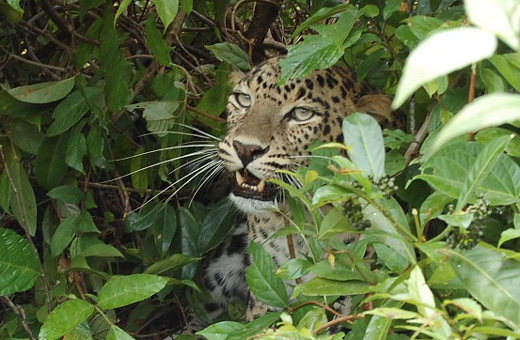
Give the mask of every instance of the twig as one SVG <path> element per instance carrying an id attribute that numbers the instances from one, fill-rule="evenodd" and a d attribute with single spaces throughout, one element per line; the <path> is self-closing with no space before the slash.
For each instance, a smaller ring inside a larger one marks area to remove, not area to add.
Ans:
<path id="1" fill-rule="evenodd" d="M 468 98 L 468 103 L 472 103 L 475 98 L 475 92 L 477 76 L 476 73 L 476 64 L 474 64 L 471 69 L 471 73 L 470 80 Z M 474 139 L 474 137 L 476 132 L 474 131 L 469 134 L 469 141 L 475 140 Z"/>
<path id="2" fill-rule="evenodd" d="M 408 166 L 414 156 L 418 151 L 423 141 L 424 141 L 428 134 L 428 129 L 430 118 L 430 114 L 428 114 L 425 119 L 421 127 L 417 133 L 415 137 L 416 141 L 412 142 L 406 152 L 405 155 L 406 166 Z"/>
<path id="3" fill-rule="evenodd" d="M 324 304 L 317 301 L 311 300 L 312 301 L 307 301 L 300 304 L 294 307 L 288 309 L 288 313 L 292 313 L 297 310 L 305 306 L 310 305 L 315 305 L 323 309 L 324 309 L 340 318 L 345 316 L 338 312 L 332 308 Z"/>
<path id="4" fill-rule="evenodd" d="M 360 313 L 360 314 L 345 316 L 332 320 L 324 324 L 323 324 L 315 330 L 314 329 L 313 334 L 317 334 L 330 327 L 344 322 L 348 322 L 351 323 L 351 320 L 356 319 L 364 318 L 365 316 L 364 314 Z"/>
<path id="5" fill-rule="evenodd" d="M 203 116 L 207 118 L 215 121 L 221 123 L 225 122 L 225 119 L 221 118 L 217 116 L 211 115 L 211 114 L 194 107 L 187 105 L 186 107 L 187 109 Z"/>
<path id="6" fill-rule="evenodd" d="M 49 65 L 34 61 L 26 59 L 15 54 L 11 53 L 6 50 L 1 45 L 0 47 L 3 51 L 7 53 L 10 58 L 15 59 L 28 64 L 39 67 L 45 69 L 45 68 L 50 69 L 56 70 L 58 71 L 65 72 L 66 70 L 65 68 Z"/>
<path id="7" fill-rule="evenodd" d="M 14 304 L 12 300 L 8 297 L 4 296 L 0 299 L 4 300 L 14 313 L 20 318 L 22 325 L 32 340 L 36 340 L 37 339 L 32 332 L 32 331 L 29 326 L 26 319 L 25 312 L 22 308 Z"/>

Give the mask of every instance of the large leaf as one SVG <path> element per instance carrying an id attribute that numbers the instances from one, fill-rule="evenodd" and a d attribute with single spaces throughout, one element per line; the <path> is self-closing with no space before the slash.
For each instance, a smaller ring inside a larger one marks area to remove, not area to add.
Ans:
<path id="1" fill-rule="evenodd" d="M 89 102 L 93 101 L 98 102 L 102 100 L 101 93 L 101 89 L 97 87 L 88 87 L 83 91 L 74 91 L 58 104 L 53 113 L 54 120 L 47 131 L 47 136 L 56 136 L 68 130 L 82 118 L 89 111 Z"/>
<path id="2" fill-rule="evenodd" d="M 449 196 L 456 199 L 460 196 L 462 189 L 470 171 L 475 163 L 479 154 L 483 150 L 484 144 L 467 143 L 455 143 L 447 145 L 437 152 L 423 165 L 424 173 L 415 177 L 426 180 L 431 186 Z M 485 199 L 489 199 L 492 205 L 504 205 L 513 203 L 517 201 L 520 195 L 520 169 L 518 165 L 506 155 L 500 154 L 498 160 L 486 177 L 482 178 L 474 187 L 473 192 L 468 199 L 468 202 L 475 203 L 476 194 L 482 193 Z"/>
<path id="3" fill-rule="evenodd" d="M 453 138 L 469 132 L 475 132 L 486 127 L 497 126 L 520 119 L 520 95 L 504 93 L 495 93 L 483 96 L 476 99 L 471 103 L 467 105 L 452 119 L 448 123 L 441 131 L 438 135 L 431 149 L 436 150 L 445 143 Z"/>
<path id="4" fill-rule="evenodd" d="M 472 23 L 498 35 L 498 37 L 508 44 L 513 49 L 519 49 L 519 27 L 516 20 L 518 17 L 520 9 L 516 1 L 479 0 L 465 0 L 464 2 L 467 15 Z"/>
<path id="5" fill-rule="evenodd" d="M 81 218 L 79 214 L 77 215 L 69 216 L 62 220 L 58 226 L 51 240 L 51 255 L 54 257 L 60 255 L 71 242 L 79 226 L 79 222 Z"/>
<path id="6" fill-rule="evenodd" d="M 165 287 L 169 280 L 168 278 L 150 274 L 132 274 L 134 275 L 122 276 L 117 276 L 113 277 L 104 285 L 99 294 L 99 306 L 104 309 L 109 309 L 116 308 L 131 304 L 148 298 L 158 292 Z"/>
<path id="7" fill-rule="evenodd" d="M 219 43 L 212 45 L 204 46 L 208 49 L 221 61 L 225 61 L 243 71 L 250 71 L 251 67 L 248 55 L 239 47 L 237 45 L 227 42 Z"/>
<path id="8" fill-rule="evenodd" d="M 308 296 L 331 296 L 363 294 L 371 291 L 370 285 L 368 283 L 360 281 L 339 281 L 320 278 L 314 278 L 302 284 L 297 285 L 293 293 L 294 296 L 301 294 Z"/>
<path id="9" fill-rule="evenodd" d="M 67 166 L 65 162 L 65 158 L 67 145 L 67 139 L 65 135 L 61 135 L 58 137 L 48 137 L 44 139 L 40 146 L 35 162 L 34 171 L 36 180 L 43 188 L 50 190 L 54 188 L 60 184 L 64 177 L 67 169 Z"/>
<path id="10" fill-rule="evenodd" d="M 179 10 L 179 0 L 153 0 L 152 2 L 155 4 L 158 14 L 162 21 L 164 25 L 164 30 L 166 33 L 167 27 L 172 23 L 176 16 Z"/>
<path id="11" fill-rule="evenodd" d="M 154 222 L 154 235 L 156 248 L 160 256 L 163 257 L 165 256 L 171 244 L 174 235 L 177 228 L 177 217 L 174 210 L 171 205 L 165 204 L 163 209 L 161 209 Z"/>
<path id="12" fill-rule="evenodd" d="M 252 257 L 252 263 L 248 268 L 246 272 L 246 281 L 253 294 L 262 302 L 270 306 L 277 307 L 286 307 L 288 304 L 288 298 L 286 290 L 282 280 L 275 275 L 276 266 L 270 255 L 266 252 L 262 246 L 254 242 L 252 242 L 248 250 Z"/>
<path id="13" fill-rule="evenodd" d="M 8 159 L 6 163 L 6 169 L 10 172 L 8 177 L 6 172 L 4 179 L 9 182 L 10 187 L 5 190 L 10 192 L 7 196 L 9 203 L 14 215 L 19 223 L 28 231 L 31 236 L 35 236 L 37 225 L 37 211 L 35 195 L 24 168 L 22 166 L 16 159 L 10 160 Z"/>
<path id="14" fill-rule="evenodd" d="M 199 226 L 195 218 L 188 209 L 181 207 L 179 210 L 179 221 L 182 226 L 181 230 L 182 244 L 182 253 L 187 256 L 195 257 L 199 257 L 201 255 L 198 248 L 198 244 Z M 196 272 L 197 268 L 197 263 L 193 263 L 186 266 L 182 268 L 182 277 L 185 279 L 192 279 Z"/>
<path id="15" fill-rule="evenodd" d="M 243 329 L 245 327 L 242 324 L 234 321 L 223 321 L 214 324 L 196 333 L 201 335 L 208 339 L 213 340 L 222 340 L 227 339 L 232 334 Z"/>
<path id="16" fill-rule="evenodd" d="M 187 265 L 196 261 L 200 260 L 200 259 L 187 256 L 180 254 L 174 254 L 166 258 L 153 264 L 145 270 L 145 273 L 152 274 L 160 274 L 165 272 L 169 270 L 176 269 Z"/>
<path id="17" fill-rule="evenodd" d="M 517 260 L 506 259 L 500 251 L 477 246 L 476 248 L 461 253 L 454 250 L 449 250 L 449 260 L 457 276 L 467 290 L 481 303 L 490 310 L 496 314 L 504 317 L 516 325 L 520 325 L 520 274 L 520 264 Z"/>
<path id="18" fill-rule="evenodd" d="M 409 96 L 421 86 L 441 76 L 462 68 L 489 57 L 494 54 L 497 44 L 495 36 L 489 32 L 475 28 L 466 27 L 461 28 L 446 30 L 432 34 L 411 52 L 406 62 L 403 72 L 403 76 L 399 82 L 392 106 L 394 109 L 400 107 Z"/>
<path id="19" fill-rule="evenodd" d="M 40 104 L 53 102 L 64 98 L 72 89 L 74 85 L 74 77 L 63 80 L 17 87 L 7 91 L 9 94 L 18 100 L 23 102 Z"/>
<path id="20" fill-rule="evenodd" d="M 476 158 L 475 162 L 469 171 L 460 193 L 457 204 L 456 210 L 459 210 L 463 208 L 472 194 L 475 188 L 480 182 L 484 178 L 487 176 L 494 167 L 500 156 L 504 151 L 513 136 L 503 136 L 494 140 L 483 148 Z"/>
<path id="21" fill-rule="evenodd" d="M 155 22 L 155 16 L 151 15 L 146 22 L 146 35 L 147 43 L 153 55 L 154 55 L 158 62 L 165 66 L 172 66 L 172 60 L 171 62 L 170 51 L 174 48 L 167 46 L 167 45 L 160 32 L 157 28 Z"/>
<path id="22" fill-rule="evenodd" d="M 120 328 L 115 325 L 112 325 L 107 335 L 106 340 L 134 340 L 135 338 L 130 335 Z"/>
<path id="23" fill-rule="evenodd" d="M 212 208 L 204 220 L 200 227 L 198 245 L 199 253 L 204 254 L 218 246 L 227 235 L 233 226 L 238 214 L 237 210 L 228 199 L 223 199 Z"/>
<path id="24" fill-rule="evenodd" d="M 361 113 L 355 113 L 346 117 L 343 123 L 343 135 L 346 143 L 351 148 L 348 152 L 350 158 L 356 166 L 366 174 L 374 178 L 378 178 L 384 175 L 385 167 L 385 155 L 384 142 L 381 127 L 374 118 L 367 114 Z"/>
<path id="25" fill-rule="evenodd" d="M 40 330 L 39 335 L 39 339 L 47 339 L 49 340 L 58 338 L 73 330 L 81 323 L 87 319 L 94 311 L 94 306 L 86 301 L 77 299 L 64 302 L 58 306 L 49 314 Z"/>
<path id="26" fill-rule="evenodd" d="M 0 228 L 0 274 L 0 296 L 9 295 L 17 292 L 21 292 L 31 288 L 39 276 L 39 257 L 34 248 L 32 248 L 28 241 L 13 231 L 5 228 Z"/>

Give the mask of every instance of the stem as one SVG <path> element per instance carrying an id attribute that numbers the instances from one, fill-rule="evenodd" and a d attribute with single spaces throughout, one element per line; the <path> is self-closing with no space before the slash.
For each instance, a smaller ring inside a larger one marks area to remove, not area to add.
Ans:
<path id="1" fill-rule="evenodd" d="M 314 300 L 310 300 L 312 301 L 307 301 L 300 304 L 294 307 L 288 309 L 287 312 L 292 314 L 292 313 L 301 308 L 308 305 L 315 305 L 323 309 L 324 309 L 338 317 L 346 317 L 332 308 L 324 304 Z"/>
<path id="2" fill-rule="evenodd" d="M 442 240 L 453 228 L 453 226 L 451 225 L 447 225 L 449 226 L 438 235 L 427 242 L 434 242 Z"/>
<path id="3" fill-rule="evenodd" d="M 345 316 L 328 322 L 322 325 L 314 331 L 313 330 L 313 334 L 317 334 L 321 332 L 327 328 L 344 322 L 349 322 L 354 319 L 358 319 L 366 317 L 365 316 L 365 315 L 360 313 L 360 314 Z"/>
<path id="4" fill-rule="evenodd" d="M 26 319 L 25 312 L 21 307 L 14 304 L 12 300 L 7 296 L 4 296 L 0 298 L 3 299 L 12 311 L 19 317 L 23 327 L 28 334 L 31 339 L 31 340 L 35 340 L 37 339 L 32 332 L 32 331 L 29 326 Z"/>
<path id="5" fill-rule="evenodd" d="M 418 212 L 416 208 L 413 208 L 412 210 L 412 214 L 414 219 L 416 230 L 419 243 L 420 242 L 424 240 L 422 229 L 418 215 Z"/>

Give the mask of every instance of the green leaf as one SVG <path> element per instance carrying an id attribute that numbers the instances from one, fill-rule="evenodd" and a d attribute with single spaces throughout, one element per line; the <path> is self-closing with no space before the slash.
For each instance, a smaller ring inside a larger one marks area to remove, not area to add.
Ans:
<path id="1" fill-rule="evenodd" d="M 506 123 L 510 123 L 520 119 L 520 95 L 505 93 L 494 93 L 488 95 L 482 96 L 476 99 L 471 103 L 467 105 L 453 117 L 438 135 L 432 147 L 432 151 L 439 149 L 444 144 L 453 138 L 470 132 L 474 132 L 487 127 L 496 126 Z"/>
<path id="2" fill-rule="evenodd" d="M 205 337 L 209 340 L 223 340 L 228 338 L 232 334 L 244 328 L 243 324 L 233 321 L 223 321 L 214 324 L 196 333 Z"/>
<path id="3" fill-rule="evenodd" d="M 65 249 L 69 245 L 78 229 L 80 217 L 80 215 L 76 215 L 67 217 L 61 221 L 52 237 L 51 242 L 51 256 L 55 257 L 61 254 Z"/>
<path id="4" fill-rule="evenodd" d="M 152 0 L 156 7 L 157 12 L 162 21 L 164 25 L 164 32 L 166 32 L 168 26 L 172 23 L 176 16 L 179 10 L 179 0 Z"/>
<path id="5" fill-rule="evenodd" d="M 165 272 L 170 270 L 179 268 L 200 260 L 200 258 L 189 257 L 182 254 L 174 254 L 170 256 L 153 264 L 145 270 L 145 273 L 150 274 L 161 274 Z"/>
<path id="6" fill-rule="evenodd" d="M 378 243 L 374 243 L 373 246 L 376 253 L 379 261 L 381 262 L 393 271 L 399 274 L 404 272 L 407 268 L 409 263 L 401 254 L 394 249 L 383 244 Z"/>
<path id="7" fill-rule="evenodd" d="M 464 310 L 467 314 L 471 315 L 477 319 L 482 322 L 482 306 L 472 299 L 468 298 L 457 298 L 459 299 L 449 300 L 445 300 L 444 303 L 445 305 L 450 304 L 452 304 Z"/>
<path id="8" fill-rule="evenodd" d="M 0 228 L 0 274 L 0 296 L 10 295 L 16 292 L 21 292 L 26 290 L 32 288 L 36 280 L 40 276 L 39 267 L 39 256 L 35 249 L 30 245 L 28 241 L 10 229 Z"/>
<path id="9" fill-rule="evenodd" d="M 106 160 L 103 154 L 103 152 L 105 145 L 105 133 L 99 124 L 94 124 L 91 128 L 87 135 L 86 140 L 90 160 L 91 164 L 101 168 L 106 168 Z"/>
<path id="10" fill-rule="evenodd" d="M 114 19 L 114 27 L 116 24 L 116 22 L 119 17 L 129 5 L 132 1 L 130 0 L 122 0 L 116 12 Z"/>
<path id="11" fill-rule="evenodd" d="M 398 11 L 401 5 L 401 0 L 388 0 L 390 1 L 386 1 L 385 4 L 383 11 L 383 17 L 385 20 L 387 19 L 393 14 Z"/>
<path id="12" fill-rule="evenodd" d="M 52 198 L 59 201 L 66 203 L 78 203 L 84 196 L 82 191 L 75 186 L 69 185 L 64 185 L 55 188 L 48 192 L 47 195 Z"/>
<path id="13" fill-rule="evenodd" d="M 101 70 L 105 77 L 105 84 L 104 91 L 107 106 L 111 112 L 117 112 L 121 110 L 123 106 L 129 102 L 131 97 L 131 90 L 129 87 L 131 76 L 131 65 L 124 57 L 123 51 L 119 46 L 124 38 L 116 33 L 113 25 L 112 16 L 112 8 L 106 7 L 103 20 L 103 26 L 100 37 L 100 44 L 99 57 Z"/>
<path id="14" fill-rule="evenodd" d="M 365 314 L 381 316 L 382 317 L 387 318 L 392 320 L 397 319 L 404 319 L 419 318 L 421 317 L 418 313 L 393 307 L 381 307 L 371 310 L 365 312 Z"/>
<path id="15" fill-rule="evenodd" d="M 425 279 L 419 266 L 415 266 L 411 272 L 410 276 L 408 280 L 408 287 L 409 293 L 411 298 L 417 302 L 421 303 L 421 305 L 417 305 L 417 309 L 422 316 L 429 318 L 435 313 L 435 302 L 434 297 L 432 292 L 426 283 Z"/>
<path id="16" fill-rule="evenodd" d="M 95 244 L 91 246 L 82 251 L 79 255 L 83 257 L 119 257 L 124 258 L 124 257 L 121 252 L 114 247 L 110 245 L 106 244 Z"/>
<path id="17" fill-rule="evenodd" d="M 340 4 L 333 7 L 324 7 L 320 9 L 310 17 L 303 22 L 299 25 L 297 27 L 292 34 L 291 37 L 294 38 L 300 33 L 310 27 L 310 26 L 328 18 L 344 11 L 352 6 L 348 4 Z"/>
<path id="18" fill-rule="evenodd" d="M 447 145 L 437 152 L 425 162 L 422 168 L 424 173 L 414 178 L 423 179 L 436 189 L 453 198 L 459 198 L 462 189 L 470 170 L 475 163 L 478 156 L 484 147 L 483 145 L 473 142 L 467 143 L 455 143 Z M 516 163 L 507 156 L 500 154 L 498 160 L 492 169 L 485 178 L 481 179 L 475 187 L 475 191 L 468 200 L 471 204 L 475 202 L 476 194 L 483 194 L 485 199 L 489 199 L 492 205 L 504 205 L 513 203 L 517 201 L 520 194 L 520 169 Z"/>
<path id="19" fill-rule="evenodd" d="M 423 40 L 432 32 L 442 26 L 444 22 L 436 18 L 422 15 L 417 15 L 410 18 L 409 26 L 414 35 L 419 39 Z"/>
<path id="20" fill-rule="evenodd" d="M 137 109 L 144 109 L 143 116 L 147 122 L 147 127 L 149 131 L 157 133 L 158 136 L 165 136 L 172 127 L 174 126 L 176 118 L 174 114 L 180 105 L 180 101 L 154 101 L 152 102 L 143 102 L 135 104 L 126 105 L 125 108 L 133 112 Z"/>
<path id="21" fill-rule="evenodd" d="M 155 18 L 153 15 L 148 18 L 145 25 L 146 29 L 146 35 L 147 43 L 150 49 L 150 50 L 157 60 L 161 64 L 168 67 L 172 66 L 172 60 L 171 62 L 170 52 L 173 48 L 168 46 L 162 36 L 160 31 L 157 28 L 155 22 Z"/>
<path id="22" fill-rule="evenodd" d="M 446 250 L 449 254 L 449 260 L 457 276 L 469 293 L 492 312 L 509 320 L 514 324 L 520 324 L 520 276 L 516 274 L 520 271 L 520 262 L 510 259 L 505 259 L 503 255 L 500 251 L 479 246 L 471 250 L 460 253 L 453 250 Z"/>
<path id="23" fill-rule="evenodd" d="M 380 315 L 374 310 L 374 315 L 371 319 L 366 329 L 364 336 L 365 339 L 382 340 L 387 339 L 389 329 L 393 321 L 388 313 L 384 316 Z M 404 302 L 392 300 L 386 300 L 383 305 L 384 306 L 377 309 L 385 309 L 392 310 L 401 307 L 404 303 Z"/>
<path id="24" fill-rule="evenodd" d="M 158 218 L 160 213 L 165 207 L 168 203 L 154 205 L 150 204 L 145 205 L 143 209 L 138 213 L 130 213 L 127 217 L 124 222 L 125 228 L 125 232 L 129 232 L 145 230 L 153 226 Z"/>
<path id="25" fill-rule="evenodd" d="M 111 325 L 110 329 L 107 335 L 106 340 L 134 340 L 135 338 L 130 335 L 116 325 Z"/>
<path id="26" fill-rule="evenodd" d="M 251 66 L 248 55 L 241 49 L 236 45 L 228 42 L 224 42 L 211 45 L 204 46 L 211 51 L 220 61 L 225 61 L 243 71 L 249 71 L 251 68 Z"/>
<path id="27" fill-rule="evenodd" d="M 199 252 L 198 245 L 199 226 L 195 218 L 188 209 L 181 207 L 179 210 L 179 222 L 182 227 L 181 229 L 182 245 L 182 253 L 187 256 L 196 257 L 200 257 L 201 253 Z M 182 277 L 186 279 L 191 279 L 195 275 L 197 268 L 197 263 L 193 263 L 182 268 Z"/>
<path id="28" fill-rule="evenodd" d="M 43 188 L 50 190 L 58 186 L 64 178 L 67 168 L 65 161 L 65 156 L 67 144 L 67 139 L 65 135 L 61 135 L 58 137 L 46 137 L 41 144 L 35 161 L 34 170 L 36 180 Z"/>
<path id="29" fill-rule="evenodd" d="M 148 298 L 155 294 L 165 287 L 169 280 L 168 278 L 150 274 L 132 274 L 134 275 L 120 276 L 114 276 L 104 285 L 99 294 L 99 307 L 103 309 L 112 309 L 128 305 Z"/>
<path id="30" fill-rule="evenodd" d="M 100 232 L 97 228 L 90 214 L 87 210 L 83 208 L 80 213 L 78 219 L 78 231 L 82 232 L 83 233 L 100 233 Z"/>
<path id="31" fill-rule="evenodd" d="M 476 28 L 464 27 L 465 28 L 450 29 L 435 33 L 428 37 L 411 52 L 406 62 L 403 72 L 403 76 L 399 82 L 395 96 L 392 105 L 393 110 L 400 107 L 409 96 L 421 86 L 441 76 L 470 65 L 481 60 L 492 56 L 497 46 L 497 42 L 495 36 L 491 33 Z"/>
<path id="32" fill-rule="evenodd" d="M 180 0 L 180 3 L 182 8 L 187 15 L 189 15 L 191 12 L 193 8 L 193 0 Z"/>
<path id="33" fill-rule="evenodd" d="M 36 155 L 39 147 L 44 137 L 44 136 L 40 131 L 38 127 L 33 124 L 30 124 L 23 121 L 19 121 L 10 133 L 10 138 L 12 142 L 22 150 L 31 154 Z"/>
<path id="34" fill-rule="evenodd" d="M 73 330 L 81 323 L 86 320 L 94 311 L 94 306 L 83 300 L 76 299 L 66 301 L 59 305 L 49 314 L 41 328 L 39 334 L 39 339 L 56 339 Z"/>
<path id="35" fill-rule="evenodd" d="M 10 194 L 9 196 L 10 206 L 14 215 L 19 223 L 28 231 L 31 236 L 35 235 L 37 227 L 37 211 L 35 195 L 24 168 L 22 166 L 17 160 L 11 160 L 7 159 L 6 164 L 6 168 L 9 172 L 10 176 L 4 175 L 8 180 L 10 185 L 9 190 Z"/>
<path id="36" fill-rule="evenodd" d="M 270 326 L 280 318 L 281 312 L 270 312 L 258 318 L 253 321 L 246 324 L 242 330 L 238 330 L 229 335 L 228 340 L 239 340 L 248 339 L 259 333 L 260 333 Z"/>
<path id="37" fill-rule="evenodd" d="M 18 100 L 23 102 L 39 104 L 55 102 L 65 97 L 72 89 L 74 85 L 74 77 L 63 80 L 17 87 L 6 91 L 11 95 L 11 96 Z"/>
<path id="38" fill-rule="evenodd" d="M 501 234 L 498 244 L 499 249 L 503 243 L 513 239 L 520 238 L 520 230 L 518 229 L 509 228 L 509 229 L 504 230 Z"/>
<path id="39" fill-rule="evenodd" d="M 204 254 L 218 246 L 228 234 L 233 226 L 238 214 L 237 210 L 233 204 L 226 198 L 214 205 L 200 227 L 198 245 L 199 253 Z"/>
<path id="40" fill-rule="evenodd" d="M 171 244 L 174 235 L 177 228 L 177 217 L 174 209 L 169 204 L 165 204 L 164 207 L 157 216 L 154 222 L 154 236 L 156 248 L 160 256 L 160 257 L 164 257 L 168 250 Z"/>
<path id="41" fill-rule="evenodd" d="M 514 135 L 510 136 L 505 136 L 497 138 L 483 148 L 476 158 L 475 162 L 469 171 L 460 193 L 456 208 L 457 211 L 462 209 L 466 204 L 469 198 L 473 193 L 475 188 L 483 178 L 487 177 L 488 175 L 494 167 L 500 156 L 514 136 Z"/>
<path id="42" fill-rule="evenodd" d="M 87 152 L 86 138 L 84 136 L 81 131 L 86 121 L 77 125 L 71 133 L 67 145 L 67 149 L 66 151 L 65 162 L 70 166 L 85 175 L 85 171 L 83 165 L 83 159 Z"/>
<path id="43" fill-rule="evenodd" d="M 368 176 L 371 176 L 376 179 L 384 175 L 385 167 L 385 155 L 384 142 L 381 127 L 374 118 L 367 114 L 363 113 L 355 113 L 346 117 L 343 122 L 343 134 L 345 137 L 345 143 L 352 148 L 348 152 L 350 158 L 354 164 Z"/>
<path id="44" fill-rule="evenodd" d="M 282 264 L 282 266 L 277 270 L 276 275 L 286 280 L 292 280 L 303 276 L 307 271 L 312 264 L 312 262 L 302 259 L 290 259 Z"/>
<path id="45" fill-rule="evenodd" d="M 276 266 L 270 255 L 266 252 L 262 246 L 254 242 L 252 242 L 249 248 L 248 252 L 252 257 L 252 264 L 247 268 L 246 275 L 246 281 L 253 294 L 258 298 L 258 300 L 270 306 L 277 307 L 286 307 L 288 304 L 288 298 L 286 290 L 282 280 L 275 275 Z"/>
<path id="46" fill-rule="evenodd" d="M 497 69 L 500 73 L 507 81 L 516 91 L 520 91 L 520 70 L 507 60 L 509 59 L 504 55 L 495 55 L 488 59 Z M 516 58 L 516 53 L 515 56 Z"/>
<path id="47" fill-rule="evenodd" d="M 370 285 L 368 283 L 359 281 L 339 281 L 320 278 L 314 278 L 302 284 L 297 285 L 294 290 L 293 295 L 295 297 L 301 294 L 308 296 L 337 296 L 348 295 L 365 294 L 371 291 Z"/>
<path id="48" fill-rule="evenodd" d="M 88 87 L 83 91 L 74 91 L 61 102 L 58 105 L 52 113 L 54 120 L 47 131 L 47 136 L 55 136 L 61 134 L 69 129 L 80 120 L 81 120 L 90 109 L 89 102 L 96 102 L 98 103 L 102 101 L 102 96 L 101 89 L 97 87 Z"/>

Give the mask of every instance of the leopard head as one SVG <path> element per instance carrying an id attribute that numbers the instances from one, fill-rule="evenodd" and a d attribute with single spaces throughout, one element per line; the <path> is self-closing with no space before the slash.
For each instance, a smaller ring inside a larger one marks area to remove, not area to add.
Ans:
<path id="1" fill-rule="evenodd" d="M 323 70 L 315 71 L 305 78 L 290 80 L 279 86 L 280 67 L 278 63 L 279 59 L 275 58 L 261 64 L 237 81 L 233 91 L 228 100 L 227 108 L 228 116 L 227 120 L 228 128 L 226 136 L 219 145 L 219 156 L 228 172 L 235 173 L 236 182 L 231 196 L 237 207 L 247 213 L 257 214 L 263 209 L 271 205 L 276 195 L 277 187 L 267 180 L 282 177 L 277 171 L 282 169 L 294 171 L 304 162 L 309 153 L 308 148 L 314 141 L 333 142 L 343 142 L 342 121 L 345 116 L 358 111 L 370 113 L 381 121 L 392 120 L 390 107 L 391 99 L 385 95 L 377 94 L 366 84 L 357 82 L 353 73 L 339 67 Z"/>

